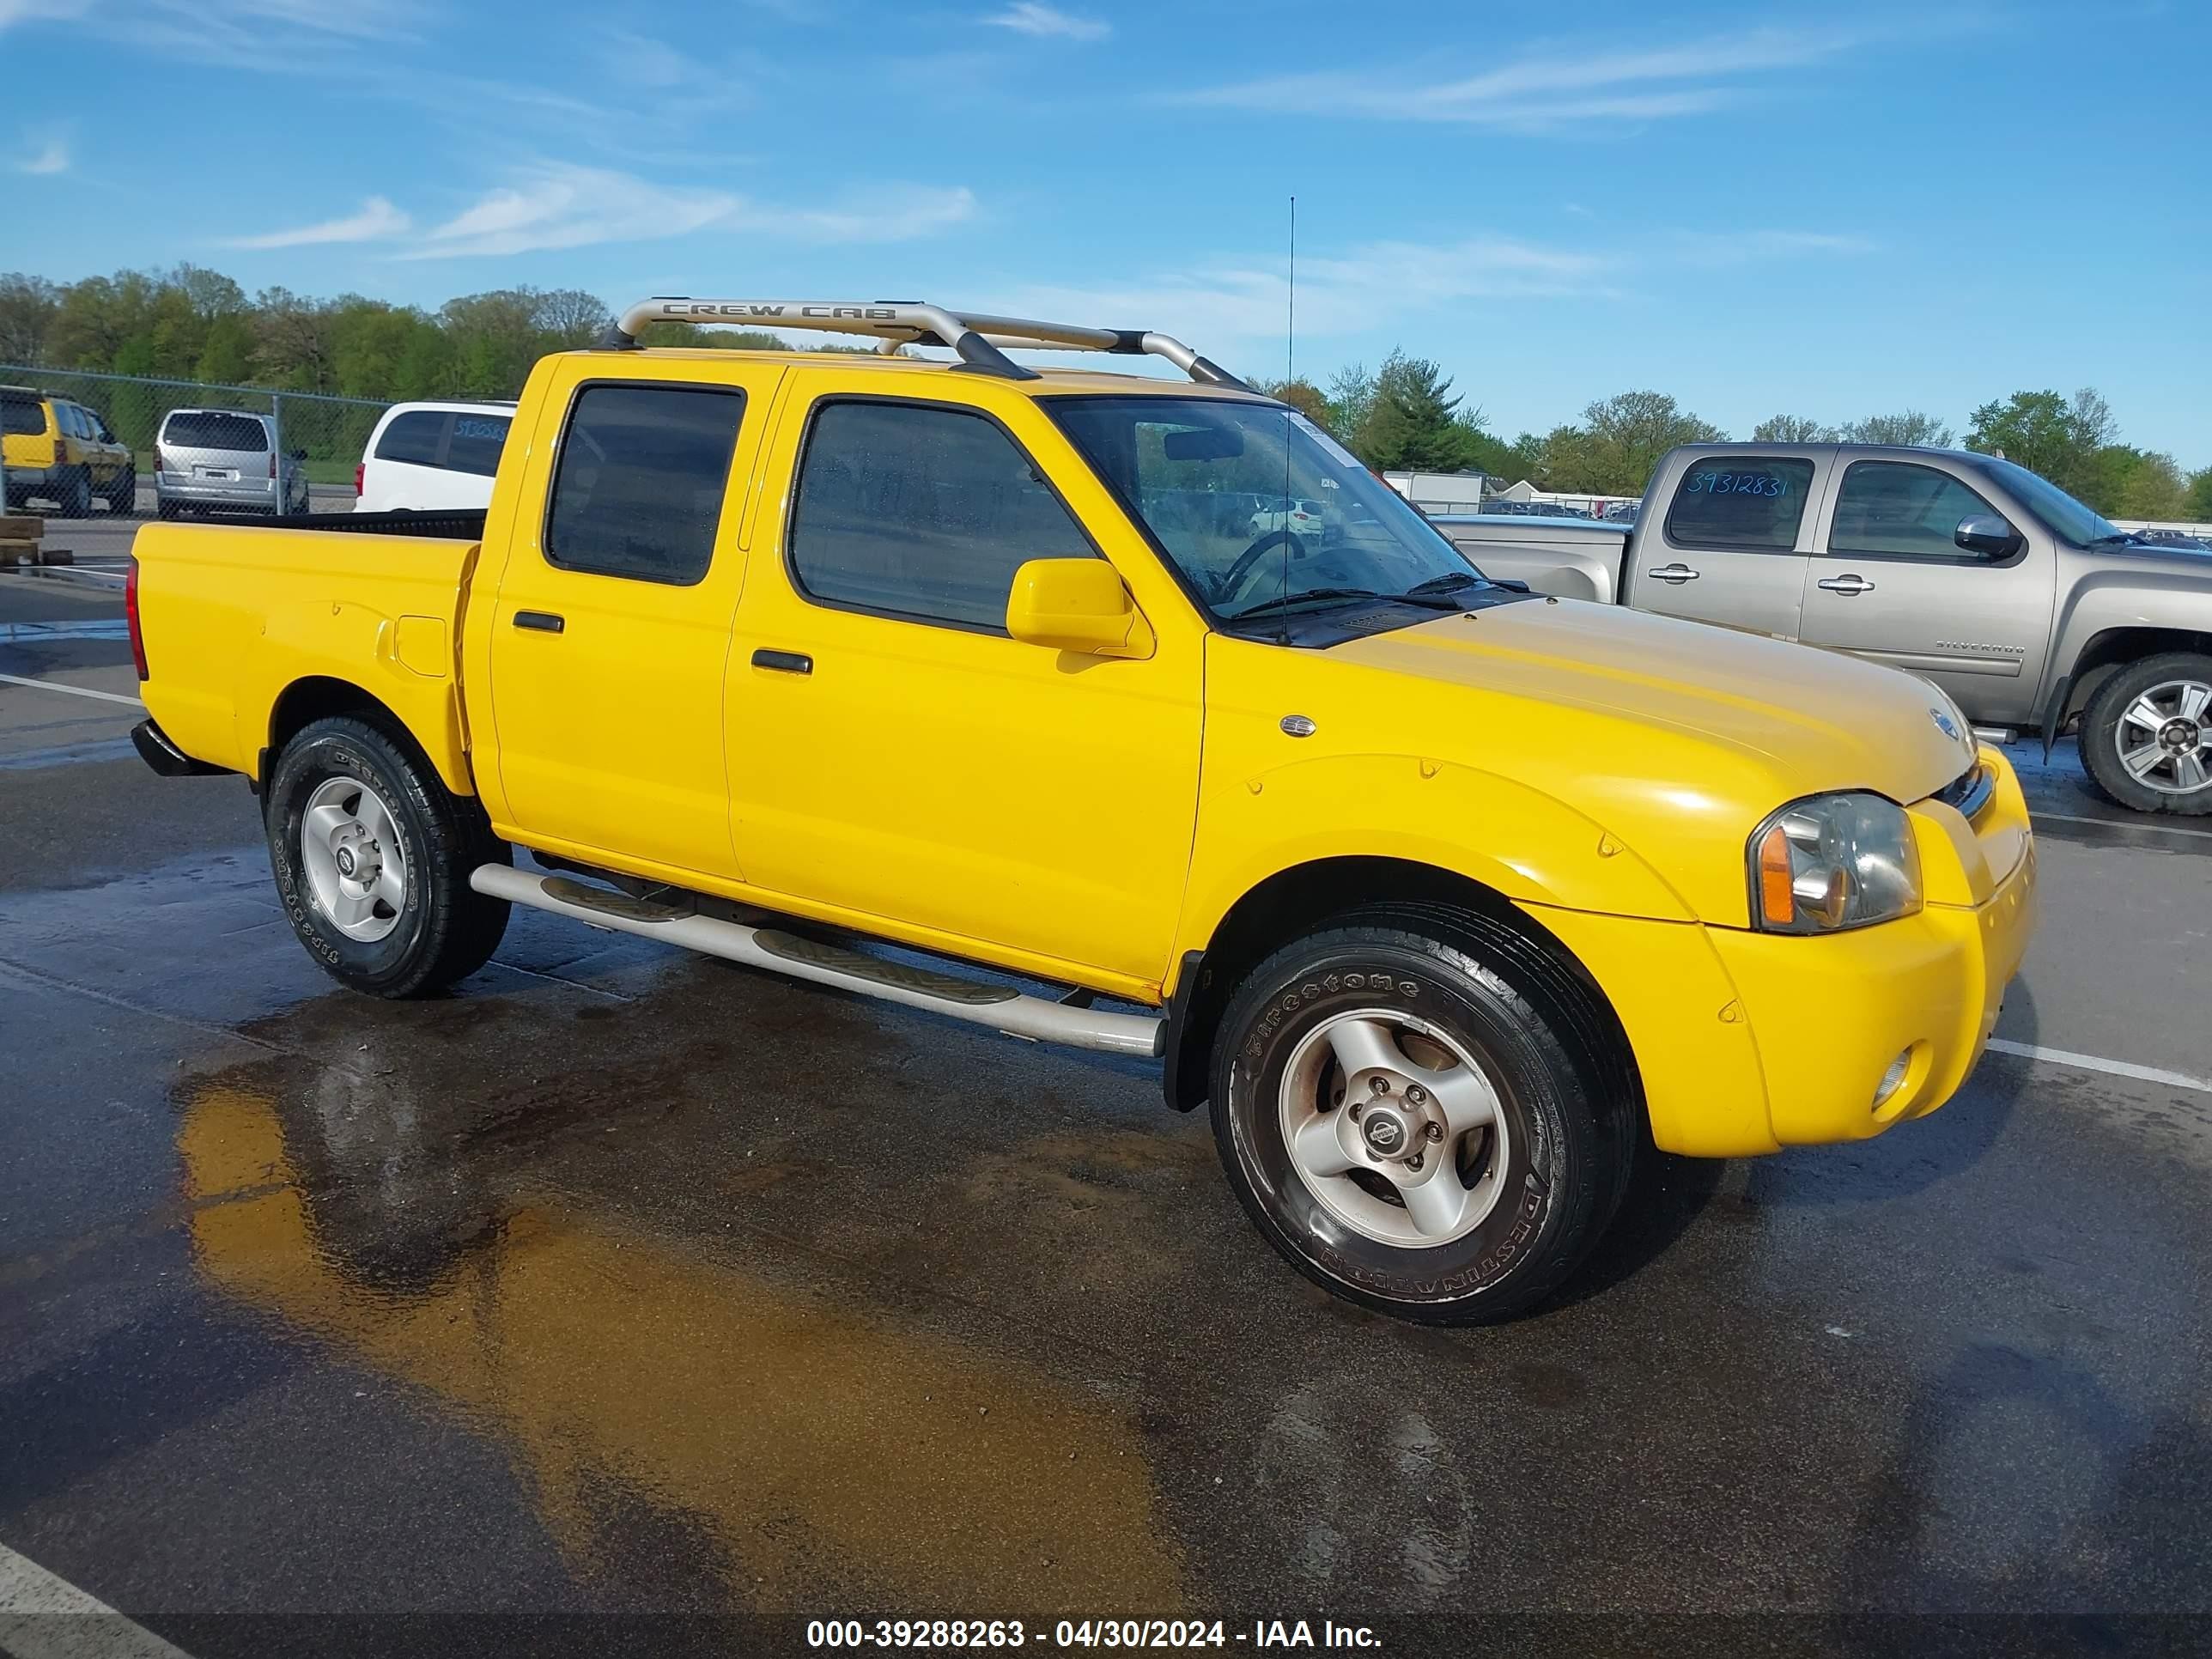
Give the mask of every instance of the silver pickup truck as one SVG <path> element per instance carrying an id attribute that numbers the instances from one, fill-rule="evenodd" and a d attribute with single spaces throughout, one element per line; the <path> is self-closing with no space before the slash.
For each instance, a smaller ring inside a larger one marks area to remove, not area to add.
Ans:
<path id="1" fill-rule="evenodd" d="M 1744 444 L 1681 447 L 1659 462 L 1636 525 L 1514 516 L 1439 516 L 1434 522 L 1486 574 L 1564 597 L 1620 604 L 1853 653 L 1921 674 L 1943 688 L 1975 726 L 2007 740 L 2033 732 L 2045 746 L 2077 725 L 2088 776 L 2113 799 L 2142 811 L 2212 813 L 2212 554 L 2139 542 L 2036 474 L 2002 459 L 1972 453 L 1862 446 Z"/>

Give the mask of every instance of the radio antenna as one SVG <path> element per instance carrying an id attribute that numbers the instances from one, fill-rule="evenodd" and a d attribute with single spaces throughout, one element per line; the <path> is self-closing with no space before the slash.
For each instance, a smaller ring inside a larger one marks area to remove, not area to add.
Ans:
<path id="1" fill-rule="evenodd" d="M 1285 376 L 1282 392 L 1285 410 L 1285 427 L 1283 442 L 1285 470 L 1279 525 L 1284 536 L 1278 600 L 1286 598 L 1289 584 L 1289 565 L 1297 544 L 1288 532 L 1292 519 L 1292 471 L 1291 452 L 1294 437 L 1294 418 L 1290 400 L 1294 376 L 1296 200 L 1294 193 L 1289 198 L 1289 233 L 1287 279 L 1288 316 L 1286 320 Z M 1286 616 L 1282 623 L 1284 642 L 1288 644 L 1291 633 Z"/>

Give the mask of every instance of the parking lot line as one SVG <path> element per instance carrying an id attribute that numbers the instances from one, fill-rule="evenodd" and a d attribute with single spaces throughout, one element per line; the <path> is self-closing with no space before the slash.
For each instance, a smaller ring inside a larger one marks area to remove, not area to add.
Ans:
<path id="1" fill-rule="evenodd" d="M 143 708 L 143 701 L 136 697 L 32 678 L 0 673 L 1 682 Z"/>
<path id="2" fill-rule="evenodd" d="M 2212 1094 L 2212 1082 L 2185 1073 L 1993 1037 L 1987 1045 L 1990 1049 L 2018 1057 L 2098 1072 L 2204 1093 Z"/>
<path id="3" fill-rule="evenodd" d="M 190 1659 L 184 1651 L 152 1633 L 110 1607 L 18 1554 L 0 1545 L 0 1650 L 23 1659 Z"/>
<path id="4" fill-rule="evenodd" d="M 2031 808 L 2031 818 L 2036 821 L 2050 821 L 2212 840 L 2212 830 L 2196 830 L 2176 827 L 2164 822 L 2152 821 L 2141 822 L 2058 813 L 2038 811 Z"/>

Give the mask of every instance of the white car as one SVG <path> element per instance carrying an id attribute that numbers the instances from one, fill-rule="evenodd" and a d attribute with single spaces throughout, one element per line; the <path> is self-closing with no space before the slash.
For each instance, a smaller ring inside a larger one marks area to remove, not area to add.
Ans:
<path id="1" fill-rule="evenodd" d="M 483 510 L 489 506 L 495 473 L 516 405 L 511 402 L 414 402 L 397 404 L 384 412 L 370 436 L 356 472 L 356 512 Z"/>
<path id="2" fill-rule="evenodd" d="M 1327 523 L 1324 505 L 1316 500 L 1293 499 L 1287 513 L 1279 507 L 1263 507 L 1251 514 L 1249 524 L 1252 535 L 1255 538 L 1284 529 L 1307 543 L 1317 544 L 1324 539 Z"/>

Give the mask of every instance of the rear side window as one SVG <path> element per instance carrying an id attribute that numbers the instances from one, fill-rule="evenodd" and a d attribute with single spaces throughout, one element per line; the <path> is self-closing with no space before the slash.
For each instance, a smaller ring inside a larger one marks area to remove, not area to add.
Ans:
<path id="1" fill-rule="evenodd" d="M 482 476 L 495 475 L 512 420 L 505 415 L 456 413 L 446 464 L 453 471 Z"/>
<path id="2" fill-rule="evenodd" d="M 167 447 L 246 453 L 264 453 L 268 447 L 267 432 L 261 422 L 250 416 L 221 411 L 202 410 L 173 412 L 165 421 L 159 442 Z"/>
<path id="3" fill-rule="evenodd" d="M 65 403 L 58 403 L 53 405 L 58 427 L 67 435 L 81 439 L 88 437 L 89 434 L 82 420 L 81 412 L 75 404 Z"/>
<path id="4" fill-rule="evenodd" d="M 380 438 L 375 451 L 376 459 L 427 466 L 437 465 L 450 416 L 442 411 L 413 410 L 394 416 Z"/>
<path id="5" fill-rule="evenodd" d="M 826 404 L 815 414 L 801 465 L 789 540 L 790 563 L 800 589 L 823 603 L 1001 633 L 1014 572 L 1030 559 L 1097 556 L 1066 507 L 1040 478 L 1029 458 L 995 422 L 976 413 L 900 404 L 846 400 Z"/>
<path id="6" fill-rule="evenodd" d="M 1910 463 L 1864 461 L 1850 465 L 1838 493 L 1828 544 L 1830 553 L 1964 561 L 1979 558 L 1958 547 L 1954 537 L 1960 521 L 1972 516 L 2002 515 L 1971 488 L 1940 469 Z"/>
<path id="7" fill-rule="evenodd" d="M 1677 544 L 1754 550 L 1791 551 L 1804 512 L 1814 469 L 1810 460 L 1761 457 L 1702 457 L 1682 477 L 1664 523 L 1668 539 Z"/>
<path id="8" fill-rule="evenodd" d="M 571 407 L 553 483 L 544 539 L 547 560 L 564 568 L 685 586 L 702 580 L 708 568 L 744 406 L 743 392 L 732 389 L 599 384 L 584 387 Z"/>
<path id="9" fill-rule="evenodd" d="M 0 421 L 4 421 L 4 433 L 15 435 L 43 435 L 46 429 L 45 410 L 39 403 L 27 399 L 11 398 L 0 401 Z"/>

